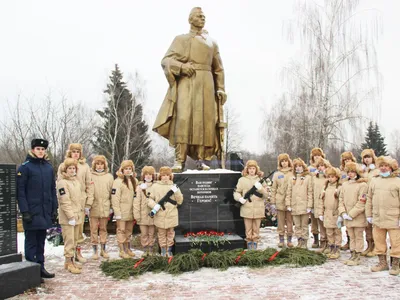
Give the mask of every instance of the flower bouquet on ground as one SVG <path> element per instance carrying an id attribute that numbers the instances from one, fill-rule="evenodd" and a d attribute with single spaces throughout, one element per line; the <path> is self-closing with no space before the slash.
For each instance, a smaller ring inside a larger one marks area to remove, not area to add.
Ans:
<path id="1" fill-rule="evenodd" d="M 214 231 L 210 230 L 212 231 L 201 231 L 196 233 L 192 232 L 189 232 L 184 235 L 185 238 L 188 238 L 191 244 L 191 247 L 195 248 L 199 248 L 203 249 L 205 245 L 210 250 L 213 248 L 218 248 L 222 245 L 228 243 L 230 244 L 229 240 L 226 237 L 224 232 L 218 232 Z"/>
<path id="2" fill-rule="evenodd" d="M 47 231 L 47 235 L 46 236 L 47 240 L 55 246 L 63 245 L 62 229 L 61 229 L 60 225 L 49 228 Z"/>
<path id="3" fill-rule="evenodd" d="M 266 202 L 265 207 L 265 216 L 266 214 L 265 226 L 272 226 L 277 227 L 277 211 L 275 207 L 272 207 L 271 203 L 270 202 Z"/>

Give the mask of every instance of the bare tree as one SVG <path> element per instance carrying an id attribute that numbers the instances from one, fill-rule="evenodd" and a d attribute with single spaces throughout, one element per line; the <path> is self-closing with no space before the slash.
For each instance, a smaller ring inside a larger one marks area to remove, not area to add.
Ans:
<path id="1" fill-rule="evenodd" d="M 241 141 L 243 140 L 243 136 L 239 124 L 239 116 L 236 109 L 232 105 L 231 103 L 228 103 L 225 108 L 225 118 L 227 125 L 225 132 L 226 137 L 225 141 L 226 151 L 226 156 L 228 157 L 230 153 L 240 151 L 241 147 Z"/>
<path id="2" fill-rule="evenodd" d="M 72 104 L 63 96 L 58 102 L 49 94 L 40 103 L 31 99 L 22 100 L 19 96 L 14 107 L 9 102 L 7 108 L 7 121 L 2 122 L 0 136 L 2 160 L 19 164 L 24 161 L 27 152 L 30 148 L 30 143 L 31 139 L 41 137 L 49 140 L 48 154 L 51 161 L 54 166 L 58 166 L 64 159 L 65 152 L 69 144 L 73 142 L 78 142 L 83 144 L 85 149 L 89 149 L 91 140 L 94 133 L 93 128 L 95 127 L 94 112 L 92 112 L 80 104 L 76 105 Z"/>
<path id="3" fill-rule="evenodd" d="M 343 145 L 352 141 L 357 135 L 357 131 L 366 115 L 371 114 L 366 108 L 375 108 L 379 105 L 380 93 L 379 77 L 374 44 L 380 31 L 379 23 L 374 23 L 377 27 L 370 29 L 371 21 L 362 19 L 362 13 L 357 11 L 358 0 L 333 0 L 331 1 L 302 1 L 297 8 L 299 17 L 295 26 L 289 27 L 289 34 L 292 38 L 297 28 L 304 49 L 304 60 L 295 60 L 284 70 L 282 78 L 288 86 L 288 91 L 284 97 L 284 106 L 281 100 L 267 116 L 265 124 L 276 145 L 280 138 L 295 140 L 290 147 L 307 160 L 309 148 L 316 146 L 326 148 L 330 142 Z"/>
<path id="4" fill-rule="evenodd" d="M 399 129 L 395 129 L 391 134 L 391 143 L 390 152 L 391 156 L 397 159 L 398 161 L 400 158 L 400 131 Z"/>
<path id="5" fill-rule="evenodd" d="M 155 133 L 151 133 L 152 139 L 152 150 L 153 148 L 152 154 L 150 158 L 150 164 L 158 171 L 159 168 L 163 166 L 169 166 L 173 164 L 174 163 L 175 153 L 175 149 L 169 145 L 169 141 L 163 138 L 157 134 Z"/>

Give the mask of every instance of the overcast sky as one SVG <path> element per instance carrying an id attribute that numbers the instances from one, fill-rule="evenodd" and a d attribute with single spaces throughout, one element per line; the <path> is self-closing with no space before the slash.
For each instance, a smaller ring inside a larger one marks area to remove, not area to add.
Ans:
<path id="1" fill-rule="evenodd" d="M 299 45 L 288 42 L 282 29 L 284 24 L 295 17 L 293 9 L 295 0 L 278 1 L 274 0 L 244 1 L 235 0 L 191 1 L 185 0 L 151 1 L 121 1 L 80 0 L 60 1 L 51 0 L 45 1 L 37 0 L 33 1 L 3 0 L 0 4 L 0 36 L 1 40 L 0 71 L 0 106 L 4 105 L 7 100 L 12 102 L 18 95 L 39 100 L 50 91 L 55 95 L 63 95 L 75 103 L 83 102 L 95 110 L 105 105 L 103 91 L 114 64 L 118 63 L 127 80 L 137 70 L 146 82 L 147 97 L 145 105 L 145 112 L 151 126 L 164 97 L 168 86 L 160 65 L 160 61 L 176 35 L 189 32 L 188 15 L 192 7 L 201 6 L 206 15 L 206 28 L 211 36 L 218 42 L 225 69 L 228 100 L 237 108 L 242 129 L 245 135 L 244 148 L 259 152 L 264 149 L 259 132 L 263 110 L 269 107 L 285 89 L 280 80 L 281 70 L 300 52 Z M 360 0 L 360 9 L 374 9 L 383 21 L 383 33 L 380 37 L 377 47 L 379 66 L 384 85 L 381 112 L 373 116 L 388 137 L 393 129 L 398 128 L 399 108 L 398 94 L 400 63 L 400 19 L 398 15 L 400 2 L 393 0 Z"/>

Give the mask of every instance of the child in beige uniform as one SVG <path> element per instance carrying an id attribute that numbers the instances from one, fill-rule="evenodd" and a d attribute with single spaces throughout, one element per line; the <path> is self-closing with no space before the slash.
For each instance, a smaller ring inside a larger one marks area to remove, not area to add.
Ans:
<path id="1" fill-rule="evenodd" d="M 293 167 L 292 162 L 288 154 L 284 153 L 278 156 L 278 162 L 277 171 L 274 173 L 273 178 L 271 201 L 272 207 L 277 209 L 277 215 L 279 242 L 277 246 L 281 248 L 285 246 L 284 239 L 286 233 L 287 236 L 287 245 L 289 248 L 293 247 L 292 239 L 293 233 L 293 218 L 291 212 L 286 209 L 285 200 L 289 182 L 293 177 Z"/>
<path id="2" fill-rule="evenodd" d="M 293 167 L 295 171 L 295 176 L 289 181 L 287 194 L 286 195 L 286 206 L 288 211 L 291 211 L 295 225 L 295 234 L 298 240 L 297 247 L 303 248 L 307 248 L 307 243 L 309 235 L 309 230 L 308 226 L 309 216 L 311 212 L 313 192 L 312 187 L 312 180 L 307 167 L 302 158 L 298 158 L 293 161 Z"/>
<path id="3" fill-rule="evenodd" d="M 346 170 L 345 172 L 345 167 L 346 163 L 351 162 L 352 162 L 356 163 L 356 159 L 352 152 L 348 151 L 341 153 L 341 166 L 340 164 L 341 177 L 339 183 L 341 184 L 346 181 L 348 180 L 348 176 Z M 341 250 L 349 250 L 350 248 L 350 237 L 346 229 L 347 243 L 341 247 Z"/>
<path id="4" fill-rule="evenodd" d="M 342 235 L 340 227 L 339 229 L 337 223 L 339 215 L 339 196 L 341 187 L 339 182 L 340 176 L 340 170 L 336 168 L 330 167 L 325 170 L 325 176 L 329 179 L 325 181 L 325 185 L 320 198 L 320 206 L 322 209 L 319 218 L 324 224 L 326 231 L 328 242 L 328 247 L 324 252 L 329 258 L 334 259 L 338 259 L 340 256 L 340 248 L 342 241 Z"/>
<path id="5" fill-rule="evenodd" d="M 148 205 L 151 209 L 154 216 L 154 224 L 157 228 L 158 241 L 161 251 L 161 255 L 171 257 L 173 256 L 172 249 L 174 242 L 175 233 L 174 228 L 179 225 L 179 218 L 177 205 L 181 205 L 183 202 L 183 195 L 177 186 L 172 182 L 173 178 L 172 169 L 169 167 L 161 167 L 159 171 L 159 180 L 146 190 L 149 192 Z M 165 210 L 163 210 L 158 202 L 167 194 L 170 189 L 173 193 L 168 202 L 164 204 Z"/>
<path id="6" fill-rule="evenodd" d="M 328 248 L 326 228 L 324 226 L 324 222 L 320 217 L 322 212 L 322 208 L 320 200 L 321 194 L 323 190 L 327 180 L 327 178 L 325 174 L 325 170 L 331 166 L 329 162 L 326 159 L 320 158 L 316 161 L 317 172 L 315 176 L 312 176 L 313 192 L 313 203 L 311 215 L 312 215 L 317 219 L 319 232 L 320 232 L 320 247 L 321 249 L 317 251 L 321 253 Z"/>
<path id="7" fill-rule="evenodd" d="M 114 215 L 117 222 L 117 239 L 120 251 L 118 255 L 122 258 L 128 258 L 136 256 L 131 250 L 131 238 L 134 224 L 133 203 L 138 180 L 135 178 L 134 165 L 132 160 L 124 160 L 121 164 L 120 168 L 117 172 L 118 178 L 114 180 L 112 191 L 112 207 L 114 211 Z"/>
<path id="8" fill-rule="evenodd" d="M 267 196 L 267 192 L 263 185 L 259 182 L 263 173 L 261 172 L 257 163 L 255 160 L 248 160 L 242 174 L 243 176 L 239 179 L 234 192 L 234 199 L 242 204 L 240 208 L 240 215 L 244 218 L 245 232 L 246 234 L 247 248 L 253 250 L 257 250 L 257 244 L 260 238 L 259 232 L 260 230 L 261 219 L 265 217 L 265 207 L 264 200 Z M 250 199 L 244 199 L 245 195 L 253 186 L 257 187 L 255 193 L 248 198 Z"/>
<path id="9" fill-rule="evenodd" d="M 361 154 L 362 162 L 363 173 L 364 177 L 368 178 L 368 185 L 370 185 L 372 179 L 380 174 L 379 168 L 375 166 L 376 158 L 375 154 L 373 149 L 364 149 Z M 367 227 L 365 229 L 366 237 L 366 241 L 368 246 L 366 250 L 361 253 L 362 256 L 371 257 L 377 256 L 374 251 L 374 244 L 373 235 L 372 224 L 368 223 Z"/>
<path id="10" fill-rule="evenodd" d="M 350 237 L 350 245 L 351 255 L 350 259 L 344 262 L 349 266 L 359 265 L 361 252 L 363 251 L 364 245 L 363 233 L 367 222 L 365 215 L 366 194 L 368 189 L 367 180 L 362 177 L 362 170 L 355 162 L 348 162 L 345 166 L 345 170 L 347 173 L 349 179 L 343 183 L 339 198 L 339 213 L 341 216 L 338 221 L 344 220 L 344 224 Z"/>
<path id="11" fill-rule="evenodd" d="M 73 274 L 80 274 L 82 267 L 74 262 L 74 255 L 77 250 L 77 246 L 79 231 L 79 225 L 83 222 L 82 213 L 83 212 L 81 187 L 76 175 L 78 162 L 74 159 L 68 158 L 64 161 L 63 165 L 57 186 L 59 205 L 59 222 L 61 226 L 64 243 L 64 250 L 65 262 L 64 267 Z"/>
<path id="12" fill-rule="evenodd" d="M 325 159 L 325 154 L 321 148 L 316 147 L 311 150 L 310 157 L 310 165 L 308 168 L 309 171 L 312 178 L 313 177 L 320 173 L 319 172 L 317 166 L 317 161 L 320 159 Z M 311 232 L 313 235 L 314 240 L 312 246 L 312 248 L 319 248 L 319 229 L 318 216 L 315 215 L 315 212 L 313 208 L 311 208 L 311 212 L 310 216 L 311 220 Z"/>
<path id="13" fill-rule="evenodd" d="M 92 259 L 97 260 L 98 258 L 98 252 L 99 236 L 101 246 L 100 255 L 106 259 L 110 257 L 106 251 L 107 233 L 107 229 L 108 219 L 112 211 L 111 206 L 111 193 L 114 180 L 113 176 L 108 172 L 108 165 L 105 156 L 101 155 L 97 155 L 93 158 L 92 165 L 92 187 L 89 191 L 85 209 L 85 213 L 89 216 L 90 224 L 90 233 L 93 252 Z"/>
<path id="14" fill-rule="evenodd" d="M 141 179 L 142 183 L 137 187 L 136 193 L 136 197 L 134 200 L 134 217 L 140 227 L 141 235 L 141 244 L 146 255 L 153 254 L 153 249 L 155 241 L 155 230 L 154 219 L 149 216 L 150 210 L 148 206 L 148 201 L 147 196 L 148 190 L 153 184 L 156 178 L 156 174 L 154 167 L 150 166 L 146 166 L 142 168 Z"/>
<path id="15" fill-rule="evenodd" d="M 78 160 L 78 165 L 76 177 L 80 184 L 82 193 L 83 194 L 82 201 L 82 206 L 85 207 L 89 191 L 91 187 L 91 173 L 89 165 L 86 163 L 86 159 L 83 155 L 83 149 L 82 144 L 76 143 L 71 143 L 67 151 L 65 158 L 72 158 Z M 79 230 L 78 237 L 78 250 L 76 253 L 76 260 L 82 263 L 86 262 L 86 258 L 81 255 L 80 247 L 79 245 L 83 243 L 84 239 L 83 233 L 85 216 L 85 211 L 82 211 L 82 216 L 83 222 L 78 225 Z M 61 170 L 65 167 L 61 163 L 58 170 L 58 180 L 62 179 L 61 178 Z"/>
<path id="16" fill-rule="evenodd" d="M 387 235 L 389 235 L 390 243 L 391 247 L 390 251 L 390 255 L 392 259 L 392 267 L 388 274 L 396 276 L 400 274 L 399 262 L 400 258 L 400 183 L 398 162 L 393 158 L 385 156 L 381 156 L 377 159 L 376 163 L 379 168 L 380 172 L 379 176 L 373 179 L 369 187 L 366 208 L 366 214 L 368 223 L 373 224 L 373 233 L 375 244 L 375 251 L 378 256 L 379 260 L 378 264 L 370 269 L 373 272 L 388 270 L 387 255 L 388 248 L 387 245 Z"/>

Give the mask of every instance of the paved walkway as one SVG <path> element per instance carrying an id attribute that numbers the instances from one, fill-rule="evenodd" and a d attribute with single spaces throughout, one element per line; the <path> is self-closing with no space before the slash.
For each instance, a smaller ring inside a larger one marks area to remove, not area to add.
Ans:
<path id="1" fill-rule="evenodd" d="M 370 273 L 370 266 L 376 263 L 377 258 L 362 258 L 360 266 L 352 267 L 345 266 L 342 262 L 349 256 L 349 252 L 343 252 L 341 258 L 337 261 L 330 261 L 321 266 L 301 268 L 275 267 L 268 267 L 261 269 L 252 269 L 244 267 L 237 267 L 222 271 L 204 268 L 198 271 L 175 276 L 164 273 L 157 274 L 147 273 L 137 278 L 120 281 L 104 276 L 99 268 L 100 261 L 89 261 L 85 265 L 81 275 L 72 275 L 63 269 L 62 247 L 52 249 L 52 254 L 47 257 L 46 265 L 48 270 L 56 273 L 56 278 L 49 280 L 39 288 L 28 294 L 15 297 L 12 299 L 162 299 L 332 299 L 400 299 L 400 276 L 390 276 L 388 272 Z M 277 234 L 275 228 L 265 228 L 261 230 L 262 238 L 259 248 L 276 247 Z M 83 255 L 90 258 L 90 245 L 87 239 L 83 249 Z M 110 246 L 109 249 L 113 258 L 117 257 L 117 246 Z M 116 245 L 115 236 L 110 236 L 110 244 Z M 136 251 L 137 255 L 141 255 L 141 251 Z"/>

